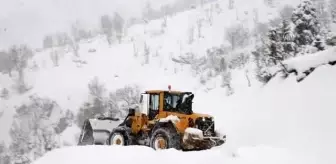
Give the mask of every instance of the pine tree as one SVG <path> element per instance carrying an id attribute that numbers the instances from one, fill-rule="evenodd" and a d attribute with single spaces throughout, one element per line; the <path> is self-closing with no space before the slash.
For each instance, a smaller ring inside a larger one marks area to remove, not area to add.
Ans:
<path id="1" fill-rule="evenodd" d="M 305 0 L 295 9 L 291 18 L 291 19 L 295 25 L 295 43 L 302 47 L 307 45 L 311 45 L 319 34 L 320 30 L 319 27 L 320 25 L 317 19 L 317 16 L 316 9 L 313 5 L 311 1 L 307 0 Z"/>
<path id="2" fill-rule="evenodd" d="M 283 52 L 283 48 L 281 42 L 281 38 L 279 34 L 280 34 L 278 29 L 274 28 L 273 28 L 269 30 L 268 35 L 268 41 L 269 41 L 267 45 L 268 45 L 269 52 L 268 56 L 273 63 L 274 65 L 278 64 L 278 61 L 281 61 L 285 58 L 282 56 Z"/>
<path id="3" fill-rule="evenodd" d="M 281 43 L 283 52 L 282 53 L 283 59 L 285 59 L 294 56 L 297 48 L 295 43 L 294 42 L 294 37 L 293 30 L 289 21 L 284 19 L 280 27 L 279 28 L 280 41 Z"/>

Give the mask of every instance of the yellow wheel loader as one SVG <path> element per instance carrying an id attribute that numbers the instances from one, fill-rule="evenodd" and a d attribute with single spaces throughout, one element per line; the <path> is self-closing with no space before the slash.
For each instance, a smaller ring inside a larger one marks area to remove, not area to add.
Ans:
<path id="1" fill-rule="evenodd" d="M 190 92 L 172 91 L 169 86 L 169 90 L 149 90 L 141 94 L 139 105 L 135 108 L 129 109 L 129 112 L 126 118 L 122 121 L 112 118 L 104 117 L 86 120 L 83 126 L 78 145 L 96 144 L 115 145 L 122 145 L 126 146 L 133 145 L 143 145 L 151 147 L 156 150 L 161 149 L 168 149 L 172 148 L 180 150 L 200 150 L 209 149 L 215 146 L 222 145 L 226 140 L 226 135 L 220 135 L 215 130 L 215 123 L 212 116 L 205 114 L 194 113 L 192 109 L 192 101 L 194 97 L 194 94 Z"/>

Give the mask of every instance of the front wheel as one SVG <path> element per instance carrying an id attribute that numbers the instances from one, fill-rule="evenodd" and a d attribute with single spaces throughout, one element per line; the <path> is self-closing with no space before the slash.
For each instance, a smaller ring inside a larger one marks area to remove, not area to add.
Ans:
<path id="1" fill-rule="evenodd" d="M 124 143 L 126 143 L 125 140 L 125 136 L 122 134 L 118 132 L 114 133 L 113 133 L 110 138 L 109 141 L 110 145 L 118 145 L 123 146 L 127 145 Z"/>
<path id="2" fill-rule="evenodd" d="M 178 150 L 180 149 L 180 138 L 178 134 L 173 130 L 169 128 L 160 128 L 156 130 L 155 131 L 151 138 L 150 145 L 153 149 L 158 150 L 174 148 Z"/>

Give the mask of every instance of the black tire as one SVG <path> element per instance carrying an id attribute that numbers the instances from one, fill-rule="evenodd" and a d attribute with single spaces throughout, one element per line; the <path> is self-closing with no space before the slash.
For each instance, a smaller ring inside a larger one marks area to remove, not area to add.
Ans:
<path id="1" fill-rule="evenodd" d="M 118 132 L 115 132 L 111 133 L 111 134 L 108 140 L 109 145 L 115 145 L 126 146 L 128 142 L 127 143 L 127 139 L 123 133 Z"/>
<path id="2" fill-rule="evenodd" d="M 179 150 L 181 149 L 181 141 L 180 136 L 176 131 L 176 130 L 170 127 L 162 127 L 156 129 L 151 136 L 150 143 L 150 147 L 151 147 L 156 150 L 161 149 L 168 149 L 173 148 Z M 162 148 L 158 148 L 157 141 L 160 140 L 166 142 Z"/>

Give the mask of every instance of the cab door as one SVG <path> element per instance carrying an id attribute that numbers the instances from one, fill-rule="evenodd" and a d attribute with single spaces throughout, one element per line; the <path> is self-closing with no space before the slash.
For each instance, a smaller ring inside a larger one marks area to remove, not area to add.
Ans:
<path id="1" fill-rule="evenodd" d="M 159 96 L 160 98 L 159 94 L 153 94 L 155 93 L 149 95 L 149 107 L 148 116 L 148 120 L 152 120 L 157 116 L 155 115 L 159 114 L 159 109 L 160 105 L 158 104 L 160 103 L 159 99 L 160 101 Z"/>

